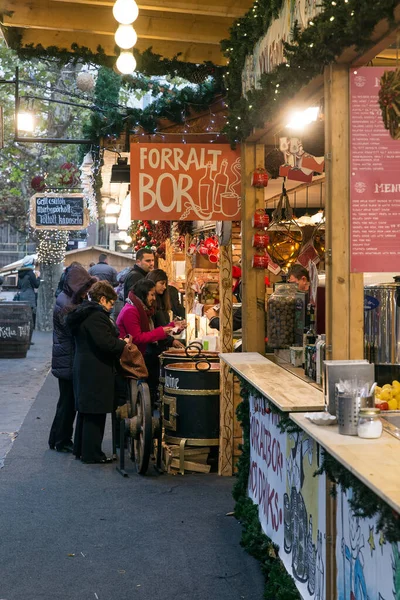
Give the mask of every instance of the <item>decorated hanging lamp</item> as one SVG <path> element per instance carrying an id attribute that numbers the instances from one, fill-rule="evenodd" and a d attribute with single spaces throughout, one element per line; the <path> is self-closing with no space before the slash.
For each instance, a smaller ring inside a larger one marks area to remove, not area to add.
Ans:
<path id="1" fill-rule="evenodd" d="M 315 230 L 313 234 L 313 244 L 316 251 L 320 259 L 324 261 L 325 255 L 325 218 L 323 218 L 318 225 Z"/>
<path id="2" fill-rule="evenodd" d="M 269 243 L 267 247 L 268 253 L 274 263 L 276 263 L 284 271 L 288 270 L 292 264 L 296 261 L 300 251 L 303 237 L 301 229 L 293 218 L 293 210 L 290 205 L 289 200 L 284 183 L 282 184 L 282 192 L 277 206 L 273 213 L 271 222 L 267 230 L 269 237 Z"/>

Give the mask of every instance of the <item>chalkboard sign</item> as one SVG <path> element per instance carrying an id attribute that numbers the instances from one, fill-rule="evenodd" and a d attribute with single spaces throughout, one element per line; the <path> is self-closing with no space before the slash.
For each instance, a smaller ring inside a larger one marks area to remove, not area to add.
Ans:
<path id="1" fill-rule="evenodd" d="M 85 201 L 83 195 L 79 194 L 64 194 L 60 195 L 54 194 L 35 194 L 31 199 L 31 214 L 30 223 L 33 228 L 40 229 L 57 229 L 78 230 L 88 227 L 88 212 L 85 206 Z"/>

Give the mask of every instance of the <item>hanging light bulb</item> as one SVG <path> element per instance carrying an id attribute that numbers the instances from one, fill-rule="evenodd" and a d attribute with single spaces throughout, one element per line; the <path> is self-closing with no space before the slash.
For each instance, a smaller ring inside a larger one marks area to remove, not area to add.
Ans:
<path id="1" fill-rule="evenodd" d="M 119 71 L 123 74 L 130 74 L 134 72 L 136 67 L 136 61 L 132 53 L 128 51 L 124 51 L 120 53 L 120 54 L 116 62 L 116 65 Z"/>
<path id="2" fill-rule="evenodd" d="M 138 6 L 135 0 L 117 0 L 113 7 L 113 14 L 116 21 L 124 25 L 129 25 L 137 19 L 139 12 Z"/>
<path id="3" fill-rule="evenodd" d="M 130 244 L 132 241 L 132 237 L 130 235 L 126 235 L 124 239 L 124 241 L 126 244 Z"/>
<path id="4" fill-rule="evenodd" d="M 137 40 L 137 34 L 134 28 L 130 25 L 119 25 L 119 26 L 115 34 L 115 41 L 117 45 L 121 48 L 126 50 L 132 48 L 136 44 Z"/>
<path id="5" fill-rule="evenodd" d="M 110 198 L 110 199 L 106 206 L 105 211 L 106 215 L 119 215 L 121 207 L 120 206 L 113 198 Z"/>
<path id="6" fill-rule="evenodd" d="M 17 118 L 18 130 L 24 131 L 27 132 L 33 132 L 35 128 L 34 118 L 33 113 L 29 112 L 24 112 L 26 113 L 18 113 Z"/>
<path id="7" fill-rule="evenodd" d="M 124 240 L 127 235 L 127 231 L 125 230 L 120 230 L 118 233 L 118 237 L 123 240 Z"/>

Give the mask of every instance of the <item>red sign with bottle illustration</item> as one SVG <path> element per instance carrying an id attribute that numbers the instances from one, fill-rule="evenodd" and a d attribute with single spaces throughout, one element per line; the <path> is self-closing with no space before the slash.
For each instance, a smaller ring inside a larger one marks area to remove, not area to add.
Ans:
<path id="1" fill-rule="evenodd" d="M 240 191 L 241 181 L 241 162 L 239 149 L 233 150 L 227 144 L 147 144 L 137 143 L 131 145 L 131 219 L 166 220 L 229 220 L 239 220 L 241 216 Z"/>

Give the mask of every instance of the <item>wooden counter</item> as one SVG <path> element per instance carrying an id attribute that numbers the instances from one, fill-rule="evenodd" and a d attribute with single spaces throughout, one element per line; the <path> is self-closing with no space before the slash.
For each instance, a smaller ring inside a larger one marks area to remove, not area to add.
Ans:
<path id="1" fill-rule="evenodd" d="M 337 426 L 319 426 L 312 423 L 302 414 L 291 414 L 290 418 L 354 475 L 392 507 L 396 512 L 400 513 L 400 462 L 399 457 L 400 441 L 384 431 L 379 439 L 364 439 L 353 436 L 339 434 Z"/>
<path id="2" fill-rule="evenodd" d="M 307 412 L 324 410 L 324 400 L 323 393 L 301 379 L 257 353 L 221 353 L 220 358 L 232 368 L 236 373 L 242 377 L 283 412 Z"/>

